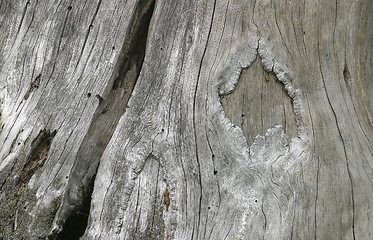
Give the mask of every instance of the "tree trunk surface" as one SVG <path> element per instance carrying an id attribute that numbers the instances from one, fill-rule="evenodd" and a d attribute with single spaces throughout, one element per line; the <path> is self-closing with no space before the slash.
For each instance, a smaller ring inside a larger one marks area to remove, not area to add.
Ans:
<path id="1" fill-rule="evenodd" d="M 160 0 L 64 1 L 0 0 L 0 239 L 148 239 L 373 239 L 373 3 L 368 0 L 332 1 L 312 0 L 295 1 L 243 0 L 164 1 Z"/>

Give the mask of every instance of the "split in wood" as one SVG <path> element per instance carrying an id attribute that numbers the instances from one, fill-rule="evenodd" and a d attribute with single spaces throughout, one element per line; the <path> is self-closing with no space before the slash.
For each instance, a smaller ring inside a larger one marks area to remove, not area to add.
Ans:
<path id="1" fill-rule="evenodd" d="M 36 89 L 38 89 L 38 88 L 40 84 L 41 78 L 41 74 L 39 74 L 35 79 L 35 80 L 31 82 L 30 87 L 26 93 L 24 97 L 24 100 L 27 100 L 30 94 Z"/>

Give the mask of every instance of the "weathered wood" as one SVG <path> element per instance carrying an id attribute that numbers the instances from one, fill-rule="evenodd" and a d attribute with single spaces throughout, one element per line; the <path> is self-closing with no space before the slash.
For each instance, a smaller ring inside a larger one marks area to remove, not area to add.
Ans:
<path id="1" fill-rule="evenodd" d="M 136 0 L 53 2 L 2 0 L 0 4 L 0 108 L 1 115 L 0 154 L 0 239 L 32 239 L 66 237 L 71 217 L 90 201 L 88 224 L 83 235 L 85 239 L 373 239 L 372 183 L 373 169 L 373 95 L 373 56 L 373 6 L 369 0 L 339 1 L 188 1 Z"/>
<path id="2" fill-rule="evenodd" d="M 241 128 L 248 143 L 251 144 L 256 136 L 259 134 L 264 136 L 267 130 L 277 125 L 282 125 L 286 134 L 289 139 L 296 137 L 297 129 L 295 120 L 293 99 L 288 96 L 282 84 L 277 79 L 273 73 L 267 72 L 262 67 L 259 55 L 249 68 L 242 70 L 236 88 L 232 94 L 221 96 L 221 102 L 227 117 L 231 120 L 233 124 Z"/>

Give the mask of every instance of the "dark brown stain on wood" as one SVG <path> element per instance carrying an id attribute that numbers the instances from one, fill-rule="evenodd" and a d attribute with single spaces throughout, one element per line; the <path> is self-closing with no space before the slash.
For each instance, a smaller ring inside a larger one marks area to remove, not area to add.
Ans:
<path id="1" fill-rule="evenodd" d="M 49 152 L 53 139 L 56 135 L 56 131 L 52 132 L 49 132 L 45 130 L 42 130 L 32 143 L 31 146 L 32 148 L 31 153 L 25 165 L 24 166 L 18 181 L 17 186 L 18 191 L 22 191 L 24 186 L 27 184 L 37 169 L 41 168 L 44 164 L 48 157 Z"/>
<path id="2" fill-rule="evenodd" d="M 164 196 L 164 204 L 166 207 L 166 211 L 168 211 L 170 203 L 170 201 L 169 192 L 167 188 L 166 189 L 163 194 Z"/>

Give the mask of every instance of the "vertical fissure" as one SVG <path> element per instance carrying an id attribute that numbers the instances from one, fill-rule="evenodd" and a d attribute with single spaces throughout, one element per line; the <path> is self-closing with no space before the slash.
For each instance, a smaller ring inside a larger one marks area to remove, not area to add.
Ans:
<path id="1" fill-rule="evenodd" d="M 84 198 L 81 207 L 70 215 L 67 219 L 64 225 L 63 231 L 58 234 L 56 239 L 58 240 L 71 239 L 78 239 L 83 236 L 84 233 L 87 226 L 90 209 L 91 195 L 93 191 L 95 176 L 94 176 L 88 187 L 87 197 Z"/>
<path id="2" fill-rule="evenodd" d="M 126 36 L 117 64 L 112 76 L 112 81 L 111 90 L 105 98 L 96 95 L 99 102 L 98 106 L 93 116 L 91 124 L 79 149 L 69 179 L 66 191 L 59 209 L 55 217 L 50 233 L 49 238 L 54 239 L 62 239 L 61 237 L 72 239 L 79 239 L 84 233 L 87 226 L 88 217 L 90 209 L 91 195 L 93 191 L 95 176 L 103 153 L 112 136 L 121 117 L 126 110 L 127 105 L 140 73 L 145 56 L 146 45 L 148 32 L 155 5 L 155 0 L 140 0 L 137 5 L 130 24 Z M 80 221 L 79 229 L 72 230 L 74 221 Z"/>
<path id="3" fill-rule="evenodd" d="M 216 1 L 214 1 L 211 17 L 211 22 L 210 24 L 208 33 L 205 47 L 202 55 L 199 69 L 197 77 L 197 81 L 195 87 L 193 102 L 193 120 L 194 136 L 196 156 L 196 159 L 198 167 L 199 180 L 200 188 L 199 209 L 198 219 L 196 231 L 196 238 L 198 239 L 199 232 L 200 230 L 200 226 L 202 202 L 203 191 L 202 184 L 202 179 L 200 163 L 198 153 L 198 143 L 197 134 L 196 123 L 197 93 L 199 84 L 199 80 L 202 68 L 203 63 L 207 49 L 208 44 L 214 21 L 215 10 L 216 6 Z M 194 224 L 193 223 L 192 240 L 194 236 L 194 229 L 195 231 Z"/>

